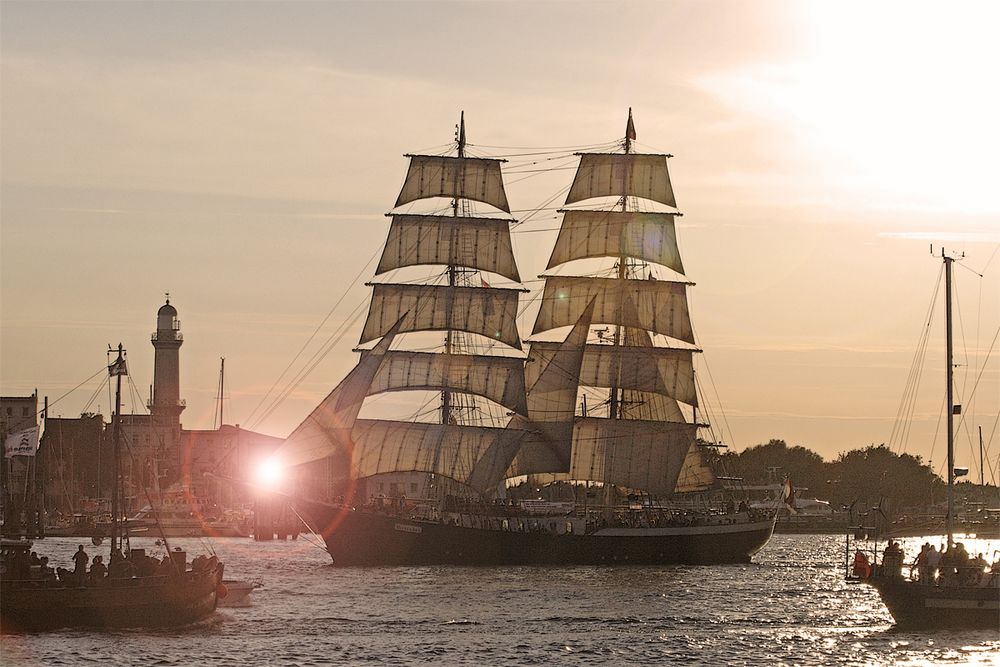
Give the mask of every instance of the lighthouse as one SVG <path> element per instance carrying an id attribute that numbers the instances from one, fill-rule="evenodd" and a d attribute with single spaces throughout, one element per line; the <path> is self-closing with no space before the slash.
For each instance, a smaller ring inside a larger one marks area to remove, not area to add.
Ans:
<path id="1" fill-rule="evenodd" d="M 176 308 L 170 304 L 168 293 L 165 305 L 160 307 L 157 313 L 156 331 L 151 335 L 151 341 L 155 351 L 154 362 L 153 393 L 149 407 L 155 426 L 168 427 L 170 432 L 179 433 L 180 425 L 180 414 L 186 405 L 180 398 L 179 365 L 179 350 L 183 340 Z"/>

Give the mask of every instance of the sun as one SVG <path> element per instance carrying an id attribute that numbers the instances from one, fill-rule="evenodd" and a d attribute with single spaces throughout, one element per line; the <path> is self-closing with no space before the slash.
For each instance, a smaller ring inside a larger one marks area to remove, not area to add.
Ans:
<path id="1" fill-rule="evenodd" d="M 266 488 L 271 489 L 277 488 L 285 478 L 285 472 L 283 466 L 275 458 L 268 458 L 261 462 L 257 467 L 255 471 L 255 480 L 257 484 Z"/>

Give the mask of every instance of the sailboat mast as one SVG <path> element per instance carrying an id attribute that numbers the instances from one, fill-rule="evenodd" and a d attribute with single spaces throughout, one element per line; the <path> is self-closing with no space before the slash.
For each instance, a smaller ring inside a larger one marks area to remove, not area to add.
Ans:
<path id="1" fill-rule="evenodd" d="M 953 258 L 947 256 L 942 248 L 942 255 L 945 265 L 945 282 L 946 336 L 947 428 L 947 503 L 946 526 L 948 550 L 952 548 L 953 541 L 954 485 L 954 434 L 953 430 L 954 414 L 953 379 L 953 348 L 952 325 L 952 268 Z"/>
<path id="2" fill-rule="evenodd" d="M 114 482 L 112 496 L 112 538 L 111 551 L 113 555 L 121 544 L 121 516 L 124 503 L 122 474 L 120 462 L 121 418 L 121 381 L 124 365 L 124 351 L 121 343 L 119 342 L 117 358 L 110 368 L 111 373 L 115 375 L 116 379 L 115 406 L 112 434 L 113 440 L 113 458 Z"/>

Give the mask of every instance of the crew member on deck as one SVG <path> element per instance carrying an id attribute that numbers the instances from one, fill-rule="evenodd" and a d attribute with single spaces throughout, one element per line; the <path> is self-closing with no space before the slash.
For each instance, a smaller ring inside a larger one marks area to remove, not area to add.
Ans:
<path id="1" fill-rule="evenodd" d="M 79 545 L 77 552 L 73 555 L 72 559 L 74 563 L 74 574 L 76 577 L 81 578 L 86 574 L 87 565 L 89 561 L 89 556 L 84 550 L 83 545 Z"/>

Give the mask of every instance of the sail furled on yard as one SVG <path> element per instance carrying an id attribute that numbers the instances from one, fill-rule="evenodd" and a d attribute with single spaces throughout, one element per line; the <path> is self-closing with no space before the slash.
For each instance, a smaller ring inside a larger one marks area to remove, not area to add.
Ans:
<path id="1" fill-rule="evenodd" d="M 570 478 L 597 481 L 645 491 L 652 494 L 665 495 L 673 492 L 685 457 L 695 435 L 696 425 L 687 423 L 668 423 L 656 421 L 624 420 L 585 417 L 577 419 L 574 429 Z"/>
<path id="2" fill-rule="evenodd" d="M 400 330 L 403 321 L 400 317 L 386 332 L 384 337 L 362 357 L 354 368 L 282 443 L 274 455 L 282 466 L 293 466 L 336 455 L 344 474 L 348 473 L 346 466 L 351 459 L 353 447 L 350 434 L 372 381 L 376 375 L 395 336 Z"/>
<path id="3" fill-rule="evenodd" d="M 432 215 L 393 215 L 385 247 L 375 274 L 381 274 L 400 267 L 422 265 L 451 265 L 471 268 L 498 274 L 520 283 L 520 279 L 513 253 L 509 226 L 511 221 L 506 219 Z"/>
<path id="4" fill-rule="evenodd" d="M 584 258 L 628 256 L 659 264 L 683 274 L 684 270 L 677 244 L 674 221 L 675 214 L 669 213 L 626 211 L 569 210 L 564 212 L 563 221 L 546 269 L 550 269 L 562 263 Z"/>
<path id="5" fill-rule="evenodd" d="M 426 331 L 462 331 L 481 335 L 499 341 L 516 349 L 522 349 L 516 323 L 519 290 L 487 287 L 457 287 L 444 285 L 374 283 L 369 313 L 360 340 L 362 344 L 382 336 L 402 316 L 401 332 Z"/>
<path id="6" fill-rule="evenodd" d="M 522 358 L 484 355 L 468 355 L 403 351 L 389 351 L 368 389 L 368 395 L 391 391 L 408 390 L 446 390 L 483 396 L 520 414 L 527 414 L 524 377 L 524 362 Z M 363 359 L 369 352 L 362 352 Z"/>
<path id="7" fill-rule="evenodd" d="M 614 324 L 649 331 L 692 343 L 694 339 L 688 309 L 686 291 L 687 283 L 655 280 L 618 280 L 611 278 L 551 276 L 546 278 L 541 306 L 531 334 L 536 334 L 552 329 L 573 324 L 590 301 L 595 300 L 593 324 Z"/>
<path id="8" fill-rule="evenodd" d="M 505 464 L 503 457 L 505 452 L 515 449 L 524 433 L 514 429 L 450 424 L 437 424 L 401 421 L 358 419 L 350 433 L 354 444 L 352 466 L 357 477 L 364 477 L 392 472 L 421 472 L 442 475 L 484 490 L 501 477 Z"/>
<path id="9" fill-rule="evenodd" d="M 417 200 L 433 197 L 446 197 L 456 199 L 468 199 L 488 204 L 504 212 L 510 212 L 500 169 L 502 160 L 496 159 L 444 156 L 410 155 L 410 164 L 404 184 L 395 203 L 395 208 Z"/>
<path id="10" fill-rule="evenodd" d="M 565 203 L 570 204 L 592 198 L 612 196 L 617 197 L 626 196 L 643 198 L 672 207 L 676 206 L 667 166 L 667 155 L 644 154 L 582 153 L 580 157 L 580 163 Z"/>

